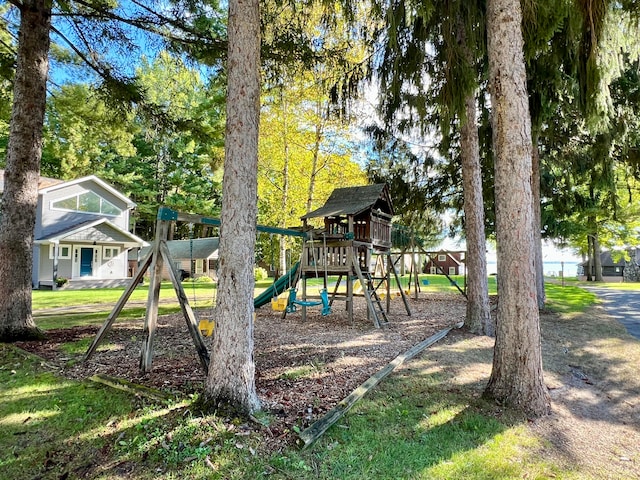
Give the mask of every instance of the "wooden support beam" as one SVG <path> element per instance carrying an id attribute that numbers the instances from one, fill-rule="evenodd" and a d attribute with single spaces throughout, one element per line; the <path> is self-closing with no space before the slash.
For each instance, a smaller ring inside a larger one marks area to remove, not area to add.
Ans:
<path id="1" fill-rule="evenodd" d="M 166 242 L 160 242 L 160 252 L 164 261 L 171 268 L 168 268 L 170 278 L 177 296 L 184 317 L 189 331 L 200 359 L 201 364 L 207 373 L 210 361 L 209 353 L 201 333 L 199 329 L 198 324 L 193 311 L 189 304 L 187 296 L 181 283 L 177 278 L 176 273 L 173 267 L 174 264 L 167 246 Z"/>
<path id="2" fill-rule="evenodd" d="M 144 259 L 137 273 L 123 293 L 120 298 L 103 324 L 97 334 L 84 356 L 83 361 L 89 360 L 96 350 L 105 335 L 106 335 L 121 312 L 126 303 L 137 286 L 139 285 L 143 278 L 152 261 L 152 252 L 150 251 Z"/>
<path id="3" fill-rule="evenodd" d="M 389 252 L 389 257 L 390 269 L 393 273 L 396 283 L 396 284 L 400 290 L 400 292 L 406 311 L 408 316 L 411 316 L 411 311 L 403 288 L 396 268 L 390 253 Z M 390 278 L 389 281 L 390 283 Z"/>
<path id="4" fill-rule="evenodd" d="M 461 328 L 464 323 L 461 322 L 453 326 L 442 330 L 398 356 L 392 361 L 363 383 L 324 416 L 300 433 L 300 437 L 304 443 L 303 449 L 308 447 L 312 444 L 334 424 L 359 400 L 367 393 L 398 367 L 420 353 L 428 347 L 445 337 L 453 328 Z"/>
<path id="5" fill-rule="evenodd" d="M 159 299 L 163 266 L 163 260 L 160 251 L 160 244 L 166 241 L 169 222 L 162 220 L 158 220 L 156 228 L 156 238 L 152 250 L 153 262 L 152 260 L 151 271 L 145 318 L 143 329 L 143 339 L 140 360 L 140 369 L 145 373 L 150 371 L 152 362 L 153 352 L 153 342 L 157 326 Z"/>
<path id="6" fill-rule="evenodd" d="M 360 268 L 359 263 L 356 259 L 352 257 L 352 265 L 353 269 L 358 277 L 363 287 L 364 296 L 367 303 L 368 308 L 368 312 L 370 312 L 373 318 L 374 324 L 377 328 L 381 328 L 381 325 L 374 307 L 373 302 L 369 293 L 368 284 L 365 279 Z"/>
<path id="7" fill-rule="evenodd" d="M 161 391 L 138 384 L 133 383 L 121 378 L 114 377 L 104 374 L 98 374 L 89 378 L 89 380 L 116 389 L 138 396 L 142 396 L 153 401 L 168 402 L 175 400 L 174 396 Z"/>

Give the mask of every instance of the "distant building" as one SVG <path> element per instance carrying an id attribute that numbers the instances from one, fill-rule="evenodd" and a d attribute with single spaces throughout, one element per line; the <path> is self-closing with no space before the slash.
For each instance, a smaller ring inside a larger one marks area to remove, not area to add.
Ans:
<path id="1" fill-rule="evenodd" d="M 67 280 L 67 286 L 85 287 L 112 286 L 125 283 L 128 276 L 127 260 L 129 250 L 141 248 L 146 242 L 129 232 L 130 214 L 136 203 L 97 177 L 92 175 L 68 181 L 43 177 L 39 179 L 33 255 L 32 284 L 34 288 L 52 288 L 62 279 Z M 0 170 L 0 196 L 4 191 L 4 170 Z"/>
<path id="2" fill-rule="evenodd" d="M 436 252 L 427 252 L 427 258 L 423 266 L 423 273 L 431 274 L 452 275 L 459 275 L 463 274 L 464 264 L 464 258 L 465 252 L 459 251 L 450 251 L 443 250 Z"/>
<path id="3" fill-rule="evenodd" d="M 640 248 L 633 248 L 623 252 L 614 252 L 606 251 L 601 253 L 600 258 L 602 269 L 602 274 L 604 281 L 613 282 L 636 282 L 640 281 Z M 589 267 L 588 260 L 578 264 L 578 276 L 579 280 L 586 280 Z M 591 265 L 591 275 L 595 277 L 595 265 Z"/>
<path id="4" fill-rule="evenodd" d="M 217 281 L 217 274 L 219 246 L 219 237 L 209 237 L 207 238 L 198 238 L 183 240 L 174 240 L 166 242 L 172 259 L 174 263 L 174 267 L 180 280 L 187 278 L 197 278 L 203 276 L 207 276 Z M 138 258 L 130 255 L 129 260 L 131 269 L 137 271 Z M 166 280 L 170 278 L 166 265 L 163 266 L 162 278 Z M 140 258 L 144 258 L 151 247 L 144 247 L 140 253 Z"/>

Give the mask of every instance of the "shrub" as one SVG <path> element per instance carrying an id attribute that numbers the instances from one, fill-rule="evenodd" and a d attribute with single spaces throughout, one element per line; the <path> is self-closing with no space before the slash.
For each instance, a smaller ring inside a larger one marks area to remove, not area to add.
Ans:
<path id="1" fill-rule="evenodd" d="M 61 287 L 65 285 L 68 281 L 68 279 L 63 277 L 58 277 L 56 280 L 56 287 L 60 288 Z"/>
<path id="2" fill-rule="evenodd" d="M 255 267 L 254 270 L 254 277 L 256 281 L 259 281 L 264 280 L 268 278 L 268 275 L 267 270 L 261 267 Z"/>
<path id="3" fill-rule="evenodd" d="M 197 277 L 194 281 L 197 283 L 214 283 L 214 280 L 210 277 L 205 275 L 201 275 L 203 276 Z"/>

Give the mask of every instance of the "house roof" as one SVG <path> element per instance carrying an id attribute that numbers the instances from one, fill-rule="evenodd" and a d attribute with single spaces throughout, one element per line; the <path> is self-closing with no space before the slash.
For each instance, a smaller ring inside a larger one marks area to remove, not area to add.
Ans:
<path id="1" fill-rule="evenodd" d="M 181 259 L 203 259 L 213 257 L 217 253 L 219 246 L 219 237 L 208 237 L 206 238 L 198 238 L 183 240 L 174 240 L 166 242 L 171 256 L 174 260 Z M 151 247 L 149 246 L 142 249 L 141 256 L 145 256 Z"/>
<path id="2" fill-rule="evenodd" d="M 434 256 L 436 261 L 437 261 L 437 256 L 440 255 L 446 255 L 446 257 L 454 262 L 458 265 L 462 265 L 461 259 L 456 257 L 460 257 L 461 252 L 457 251 L 438 250 L 440 251 L 434 252 L 427 252 L 427 253 L 431 258 L 432 261 Z"/>
<path id="3" fill-rule="evenodd" d="M 39 176 L 38 188 L 39 190 L 45 188 L 62 183 L 65 181 L 48 177 Z M 0 168 L 0 194 L 4 192 L 5 176 L 5 170 Z"/>
<path id="4" fill-rule="evenodd" d="M 606 251 L 601 253 L 600 257 L 602 267 L 606 267 L 625 266 L 626 262 L 624 256 L 621 256 L 617 262 L 614 262 L 611 251 Z M 588 266 L 588 260 L 583 262 L 577 265 L 585 267 Z M 617 259 L 617 254 L 616 257 Z"/>
<path id="5" fill-rule="evenodd" d="M 57 189 L 64 188 L 74 185 L 89 181 L 96 183 L 104 189 L 108 191 L 113 195 L 123 201 L 130 208 L 136 207 L 136 203 L 121 193 L 113 187 L 101 179 L 94 175 L 91 175 L 68 181 L 61 181 L 58 183 L 46 186 L 43 188 L 39 188 L 39 193 L 42 194 L 57 190 Z"/>
<path id="6" fill-rule="evenodd" d="M 35 243 L 44 244 L 57 243 L 64 240 L 86 241 L 90 241 L 94 240 L 103 243 L 107 242 L 116 243 L 123 243 L 130 246 L 141 246 L 149 244 L 135 235 L 119 227 L 105 218 L 86 222 L 70 227 L 35 240 Z"/>
<path id="7" fill-rule="evenodd" d="M 344 215 L 356 215 L 365 211 L 371 208 L 384 207 L 384 212 L 393 215 L 393 209 L 387 186 L 386 184 L 375 184 L 373 185 L 339 188 L 334 190 L 323 206 L 301 217 L 302 220 L 306 219 L 322 217 L 332 217 Z"/>
<path id="8" fill-rule="evenodd" d="M 43 194 L 52 191 L 87 181 L 91 181 L 94 182 L 127 204 L 128 208 L 132 208 L 136 206 L 136 203 L 102 180 L 94 175 L 91 175 L 68 181 L 46 177 L 39 177 L 38 190 L 39 194 Z M 5 170 L 0 169 L 0 194 L 4 193 L 5 175 Z"/>

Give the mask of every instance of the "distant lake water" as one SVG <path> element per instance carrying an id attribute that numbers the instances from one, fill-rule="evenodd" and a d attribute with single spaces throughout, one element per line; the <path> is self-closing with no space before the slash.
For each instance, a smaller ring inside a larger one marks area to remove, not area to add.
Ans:
<path id="1" fill-rule="evenodd" d="M 552 276 L 559 277 L 564 268 L 564 277 L 575 277 L 577 274 L 577 270 L 578 262 L 571 261 L 573 262 L 557 262 L 543 262 L 543 271 L 545 276 Z M 493 274 L 497 273 L 497 267 L 496 262 L 487 261 L 488 274 Z"/>

